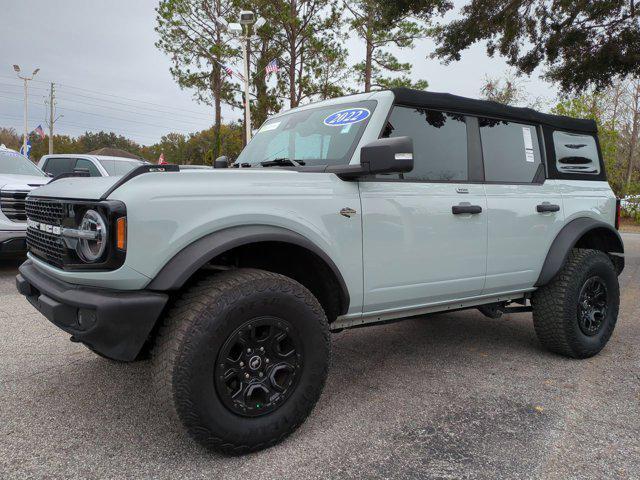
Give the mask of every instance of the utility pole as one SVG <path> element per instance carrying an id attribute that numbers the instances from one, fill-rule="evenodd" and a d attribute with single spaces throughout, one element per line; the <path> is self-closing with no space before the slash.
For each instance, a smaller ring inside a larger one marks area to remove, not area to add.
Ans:
<path id="1" fill-rule="evenodd" d="M 27 157 L 28 127 L 28 82 L 32 80 L 39 71 L 39 67 L 35 69 L 30 77 L 20 75 L 21 70 L 19 66 L 14 64 L 13 67 L 14 71 L 16 72 L 18 77 L 24 81 L 24 127 L 23 150 L 23 154 Z"/>
<path id="2" fill-rule="evenodd" d="M 54 137 L 54 125 L 57 120 L 64 115 L 55 116 L 55 85 L 52 81 L 50 85 L 49 106 L 49 118 L 47 122 L 46 122 L 49 128 L 49 154 L 53 154 L 54 152 L 53 135 Z"/>

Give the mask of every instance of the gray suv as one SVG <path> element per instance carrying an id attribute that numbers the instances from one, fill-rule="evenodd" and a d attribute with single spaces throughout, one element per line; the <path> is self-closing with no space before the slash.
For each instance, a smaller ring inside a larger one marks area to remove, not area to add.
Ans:
<path id="1" fill-rule="evenodd" d="M 595 123 L 439 93 L 397 89 L 351 96 L 303 106 L 267 119 L 231 168 L 183 171 L 177 166 L 143 165 L 120 178 L 60 179 L 31 194 L 27 200 L 29 260 L 21 265 L 16 287 L 48 319 L 99 355 L 126 362 L 152 356 L 155 386 L 162 408 L 176 415 L 192 438 L 209 448 L 230 453 L 252 452 L 278 442 L 301 425 L 320 397 L 329 368 L 330 332 L 438 312 L 476 308 L 493 319 L 504 313 L 529 311 L 541 346 L 566 357 L 587 358 L 597 354 L 609 341 L 617 321 L 620 291 L 617 278 L 624 267 L 624 246 L 617 229 L 619 206 L 607 181 Z"/>

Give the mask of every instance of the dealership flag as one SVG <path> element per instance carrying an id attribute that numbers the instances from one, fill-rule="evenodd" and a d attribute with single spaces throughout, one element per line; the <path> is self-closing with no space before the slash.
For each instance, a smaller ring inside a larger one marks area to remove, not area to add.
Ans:
<path id="1" fill-rule="evenodd" d="M 21 144 L 20 151 L 21 154 L 28 158 L 31 150 L 31 145 L 29 140 L 27 140 L 26 147 L 26 152 L 24 152 L 24 144 Z"/>
<path id="2" fill-rule="evenodd" d="M 158 160 L 158 165 L 166 165 L 169 163 L 165 161 L 164 153 L 162 152 L 159 157 Z"/>
<path id="3" fill-rule="evenodd" d="M 45 138 L 45 133 L 40 124 L 34 131 L 40 138 L 41 140 Z"/>

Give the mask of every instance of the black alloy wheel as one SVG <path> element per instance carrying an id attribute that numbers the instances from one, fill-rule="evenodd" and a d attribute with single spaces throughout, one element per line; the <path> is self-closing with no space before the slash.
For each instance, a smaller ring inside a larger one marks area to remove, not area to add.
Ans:
<path id="1" fill-rule="evenodd" d="M 253 417 L 270 413 L 279 407 L 290 395 L 295 388 L 303 363 L 302 343 L 293 327 L 285 320 L 275 317 L 260 317 L 248 321 L 233 332 L 224 343 L 218 356 L 215 372 L 216 391 L 227 408 L 238 415 Z"/>
<path id="2" fill-rule="evenodd" d="M 607 314 L 608 304 L 608 291 L 605 282 L 599 276 L 593 276 L 586 280 L 581 289 L 579 297 L 577 313 L 579 326 L 582 332 L 588 336 L 593 336 L 599 333 L 603 326 Z"/>

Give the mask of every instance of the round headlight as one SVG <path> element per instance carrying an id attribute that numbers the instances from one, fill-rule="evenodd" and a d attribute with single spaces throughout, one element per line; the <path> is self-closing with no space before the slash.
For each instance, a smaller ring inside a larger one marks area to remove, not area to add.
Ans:
<path id="1" fill-rule="evenodd" d="M 107 227 L 105 222 L 101 215 L 94 210 L 87 210 L 80 224 L 79 229 L 78 253 L 83 260 L 90 263 L 98 261 L 105 251 L 107 243 Z"/>

